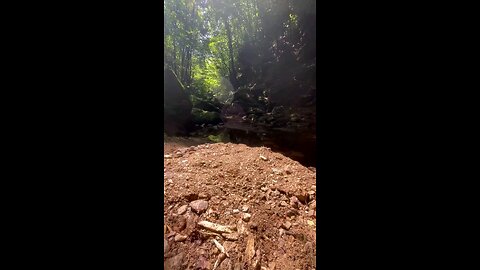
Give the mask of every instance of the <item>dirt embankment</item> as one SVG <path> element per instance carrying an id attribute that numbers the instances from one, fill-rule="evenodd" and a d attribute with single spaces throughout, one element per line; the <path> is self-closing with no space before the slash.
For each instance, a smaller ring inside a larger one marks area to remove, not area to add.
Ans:
<path id="1" fill-rule="evenodd" d="M 198 144 L 202 141 L 166 141 L 164 161 L 164 243 L 165 269 L 220 269 L 231 270 L 250 269 L 263 270 L 267 269 L 304 270 L 315 269 L 316 243 L 316 202 L 315 169 L 309 169 L 290 159 L 265 147 L 250 147 L 240 144 Z"/>

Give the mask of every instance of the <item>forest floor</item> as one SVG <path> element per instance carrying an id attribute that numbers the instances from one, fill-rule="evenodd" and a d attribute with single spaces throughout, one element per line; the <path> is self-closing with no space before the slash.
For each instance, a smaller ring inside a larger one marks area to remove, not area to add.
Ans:
<path id="1" fill-rule="evenodd" d="M 310 270 L 316 268 L 316 176 L 314 168 L 306 168 L 299 163 L 269 149 L 264 147 L 249 147 L 243 144 L 221 143 L 212 144 L 200 138 L 167 138 L 164 144 L 164 263 L 165 269 L 173 270 L 186 269 L 211 269 L 240 270 L 245 269 L 266 270 L 280 269 L 291 270 Z"/>

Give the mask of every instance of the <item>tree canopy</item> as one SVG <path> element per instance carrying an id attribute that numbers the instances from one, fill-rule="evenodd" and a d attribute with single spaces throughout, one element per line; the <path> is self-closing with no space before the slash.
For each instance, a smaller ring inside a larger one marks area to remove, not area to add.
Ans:
<path id="1" fill-rule="evenodd" d="M 164 0 L 164 65 L 172 70 L 184 86 L 191 90 L 192 94 L 205 97 L 216 97 L 225 101 L 229 98 L 229 93 L 241 88 L 262 87 L 258 97 L 275 102 L 280 102 L 294 90 L 297 96 L 310 95 L 315 91 L 316 34 L 315 29 L 315 0 Z"/>

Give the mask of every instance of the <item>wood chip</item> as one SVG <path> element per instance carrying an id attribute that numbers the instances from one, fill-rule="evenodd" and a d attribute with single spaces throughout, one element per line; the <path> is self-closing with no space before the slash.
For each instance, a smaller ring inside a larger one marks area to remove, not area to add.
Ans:
<path id="1" fill-rule="evenodd" d="M 227 254 L 225 249 L 217 240 L 213 239 L 212 240 L 217 248 L 221 251 L 219 252 L 225 253 L 228 258 L 230 256 Z"/>
<path id="2" fill-rule="evenodd" d="M 247 238 L 247 242 L 245 251 L 246 259 L 247 260 L 249 261 L 254 257 L 255 253 L 254 247 L 255 241 L 255 239 L 253 235 L 251 234 L 249 234 Z"/>
<path id="3" fill-rule="evenodd" d="M 206 229 L 219 233 L 233 233 L 233 231 L 231 227 L 218 224 L 207 221 L 200 221 L 199 223 L 198 221 L 198 225 Z"/>
<path id="4" fill-rule="evenodd" d="M 225 253 L 221 253 L 217 258 L 217 259 L 214 265 L 212 270 L 216 270 L 217 268 L 227 257 Z"/>

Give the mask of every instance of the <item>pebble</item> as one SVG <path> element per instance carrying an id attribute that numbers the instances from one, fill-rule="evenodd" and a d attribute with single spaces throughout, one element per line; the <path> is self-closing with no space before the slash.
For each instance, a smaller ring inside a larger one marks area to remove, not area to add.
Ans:
<path id="1" fill-rule="evenodd" d="M 287 230 L 289 230 L 292 225 L 289 221 L 287 221 L 281 225 L 281 227 Z"/>
<path id="2" fill-rule="evenodd" d="M 187 236 L 185 235 L 178 234 L 174 236 L 176 237 L 174 238 L 175 242 L 181 242 L 186 240 L 187 238 Z"/>
<path id="3" fill-rule="evenodd" d="M 237 241 L 239 237 L 238 233 L 233 233 L 229 234 L 223 234 L 222 236 L 227 240 L 233 241 Z"/>
<path id="4" fill-rule="evenodd" d="M 242 212 L 246 212 L 245 213 L 249 211 L 249 206 L 246 205 L 242 207 Z"/>
<path id="5" fill-rule="evenodd" d="M 272 168 L 273 173 L 274 173 L 278 175 L 282 173 L 282 170 L 274 168 Z"/>
<path id="6" fill-rule="evenodd" d="M 300 203 L 297 197 L 293 196 L 290 199 L 290 206 L 291 206 L 296 209 L 299 209 L 299 203 Z"/>
<path id="7" fill-rule="evenodd" d="M 183 214 L 187 211 L 188 205 L 185 205 L 181 206 L 179 209 L 178 207 L 177 213 L 178 215 L 182 215 Z"/>
<path id="8" fill-rule="evenodd" d="M 164 155 L 164 158 L 168 159 L 172 158 L 172 155 Z"/>
<path id="9" fill-rule="evenodd" d="M 262 160 L 267 161 L 268 160 L 265 156 L 261 155 L 260 156 L 260 157 Z"/>
<path id="10" fill-rule="evenodd" d="M 208 194 L 204 193 L 205 192 L 200 192 L 198 196 L 199 199 L 207 199 L 209 197 Z"/>
<path id="11" fill-rule="evenodd" d="M 200 214 L 204 212 L 205 212 L 208 207 L 208 202 L 204 200 L 195 200 L 190 203 L 190 206 L 195 213 Z"/>
<path id="12" fill-rule="evenodd" d="M 245 212 L 242 218 L 245 222 L 248 222 L 250 220 L 251 216 L 250 214 L 246 213 Z"/>
<path id="13" fill-rule="evenodd" d="M 234 214 L 238 214 L 240 211 L 237 209 L 233 209 L 232 212 Z"/>

